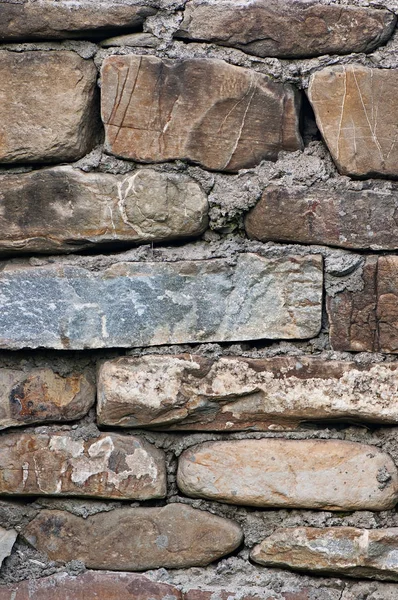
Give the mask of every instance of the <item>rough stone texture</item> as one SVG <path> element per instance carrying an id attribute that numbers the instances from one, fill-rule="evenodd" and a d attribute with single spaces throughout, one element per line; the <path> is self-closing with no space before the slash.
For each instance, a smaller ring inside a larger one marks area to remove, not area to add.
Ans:
<path id="1" fill-rule="evenodd" d="M 307 190 L 273 186 L 267 187 L 257 205 L 249 212 L 245 220 L 245 228 L 249 237 L 264 241 L 280 241 L 310 244 L 322 244 L 354 249 L 393 250 L 398 249 L 398 234 L 396 224 L 396 215 L 398 211 L 398 189 L 394 187 L 391 191 L 383 190 L 339 190 L 322 187 L 312 187 Z"/>
<path id="2" fill-rule="evenodd" d="M 341 174 L 361 177 L 377 175 L 398 177 L 398 107 L 396 101 L 396 90 L 398 83 L 398 70 L 390 69 L 385 70 L 369 68 L 359 65 L 329 67 L 317 72 L 311 77 L 308 93 L 309 98 L 314 110 L 318 126 Z"/>
<path id="3" fill-rule="evenodd" d="M 281 357 L 266 359 L 251 359 L 223 357 L 217 360 L 187 354 L 176 356 L 147 355 L 140 357 L 124 357 L 105 362 L 99 370 L 97 411 L 99 424 L 126 427 L 158 427 L 171 430 L 263 430 L 279 428 L 293 428 L 303 421 L 330 419 L 352 419 L 365 421 L 398 423 L 398 409 L 395 402 L 398 392 L 398 363 L 370 365 L 359 365 L 353 362 L 327 361 L 305 357 Z"/>
<path id="4" fill-rule="evenodd" d="M 113 154 L 141 162 L 153 162 L 187 158 L 212 170 L 233 171 L 254 166 L 264 159 L 275 160 L 280 150 L 299 150 L 302 144 L 298 126 L 299 97 L 292 86 L 274 82 L 264 75 L 214 59 L 163 60 L 152 56 L 127 55 L 106 57 L 102 70 L 102 118 L 105 125 L 107 149 Z"/>
<path id="5" fill-rule="evenodd" d="M 327 306 L 330 324 L 330 339 L 332 347 L 336 350 L 363 351 L 378 351 L 392 353 L 398 353 L 398 318 L 397 307 L 398 285 L 398 256 L 371 256 L 366 258 L 363 275 L 363 287 L 361 291 L 351 292 L 347 290 L 327 299 Z"/>
<path id="6" fill-rule="evenodd" d="M 13 528 L 8 530 L 0 526 L 0 568 L 4 560 L 4 559 L 10 555 L 18 534 Z M 0 599 L 1 600 L 1 595 Z"/>
<path id="7" fill-rule="evenodd" d="M 182 596 L 180 591 L 176 587 L 163 583 L 156 583 L 143 576 L 129 573 L 101 572 L 90 571 L 77 576 L 73 576 L 66 573 L 60 573 L 48 577 L 26 581 L 5 587 L 0 586 L 0 600 L 55 600 L 86 600 L 90 599 L 103 600 L 181 600 Z"/>
<path id="8" fill-rule="evenodd" d="M 0 50 L 0 162 L 47 162 L 76 160 L 92 149 L 97 134 L 96 85 L 97 71 L 92 61 L 83 59 L 74 52 L 64 51 L 28 51 L 20 53 Z"/>
<path id="9" fill-rule="evenodd" d="M 393 507 L 397 501 L 398 487 L 398 472 L 391 458 L 376 448 L 368 445 L 336 440 L 301 440 L 261 439 L 249 440 L 210 442 L 197 445 L 185 451 L 179 459 L 177 482 L 181 491 L 189 496 L 205 498 L 229 503 L 265 507 L 306 508 L 330 510 L 384 510 Z"/>
<path id="10" fill-rule="evenodd" d="M 87 373 L 76 372 L 62 377 L 49 368 L 39 368 L 26 371 L 3 368 L 0 371 L 0 429 L 44 422 L 76 420 L 85 416 L 95 401 L 96 389 L 91 377 Z"/>
<path id="11" fill-rule="evenodd" d="M 7 434 L 0 437 L 0 493 L 10 495 L 27 495 L 90 496 L 112 498 L 145 500 L 164 497 L 166 493 L 166 481 L 165 460 L 163 452 L 141 438 L 104 433 L 96 437 L 81 438 L 74 436 L 72 431 L 52 434 Z"/>
<path id="12" fill-rule="evenodd" d="M 8 262 L 0 274 L 0 348 L 42 347 L 77 349 L 81 348 L 124 347 L 179 343 L 274 338 L 308 338 L 318 334 L 321 323 L 322 284 L 322 260 L 320 256 L 302 257 L 296 256 L 268 259 L 252 253 L 239 254 L 234 264 L 225 259 L 179 261 L 172 263 L 150 262 L 119 262 L 105 269 L 90 270 L 73 263 L 32 267 L 23 263 Z M 25 293 L 20 297 L 21 288 Z"/>
<path id="13" fill-rule="evenodd" d="M 169 568 L 183 568 L 193 566 L 204 566 L 235 550 L 242 541 L 242 533 L 238 525 L 232 521 L 180 504 L 170 504 L 162 508 L 135 508 L 117 509 L 107 513 L 100 513 L 84 519 L 62 511 L 43 511 L 24 529 L 24 536 L 34 547 L 48 555 L 50 559 L 65 562 L 72 560 L 82 560 L 88 568 L 101 569 L 138 571 L 160 567 Z"/>
<path id="14" fill-rule="evenodd" d="M 182 175 L 161 173 L 151 169 L 142 169 L 120 177 L 99 173 L 85 173 L 67 166 L 40 170 L 32 173 L 0 176 L 0 185 L 3 209 L 0 218 L 0 252 L 68 252 L 100 244 L 156 242 L 188 237 L 201 234 L 207 226 L 207 197 L 196 182 Z"/>
<path id="15" fill-rule="evenodd" d="M 184 600 L 313 600 L 314 597 L 310 588 L 304 587 L 299 590 L 285 592 L 281 591 L 268 590 L 263 588 L 252 589 L 249 587 L 244 588 L 242 585 L 242 589 L 236 588 L 214 588 L 210 590 L 202 589 L 191 589 L 184 593 Z M 327 600 L 329 597 L 325 589 L 326 596 L 322 599 Z M 0 600 L 2 599 L 0 593 Z"/>
<path id="16" fill-rule="evenodd" d="M 254 561 L 266 566 L 317 572 L 333 573 L 342 576 L 361 577 L 398 581 L 398 528 L 368 530 L 349 527 L 313 528 L 300 527 L 279 529 L 252 550 L 251 557 Z"/>
<path id="17" fill-rule="evenodd" d="M 393 32 L 396 21 L 393 14 L 386 10 L 372 10 L 351 6 L 330 6 L 299 0 L 253 0 L 249 2 L 232 0 L 190 0 L 185 6 L 184 19 L 175 37 L 193 40 L 204 40 L 238 48 L 249 54 L 265 57 L 308 57 L 326 54 L 347 54 L 353 52 L 368 52 L 387 41 Z"/>
<path id="18" fill-rule="evenodd" d="M 100 37 L 108 35 L 109 31 L 126 28 L 131 29 L 141 25 L 146 17 L 156 12 L 153 8 L 137 4 L 131 0 L 124 1 L 106 0 L 79 0 L 78 3 L 65 0 L 0 0 L 0 41 L 17 41 L 52 39 Z"/>

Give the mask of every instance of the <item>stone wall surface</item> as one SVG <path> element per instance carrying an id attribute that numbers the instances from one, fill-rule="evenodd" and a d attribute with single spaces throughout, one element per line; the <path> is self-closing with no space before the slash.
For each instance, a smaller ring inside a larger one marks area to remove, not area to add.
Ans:
<path id="1" fill-rule="evenodd" d="M 395 600 L 398 596 L 398 233 L 398 96 L 398 0 L 0 0 L 0 600 Z"/>

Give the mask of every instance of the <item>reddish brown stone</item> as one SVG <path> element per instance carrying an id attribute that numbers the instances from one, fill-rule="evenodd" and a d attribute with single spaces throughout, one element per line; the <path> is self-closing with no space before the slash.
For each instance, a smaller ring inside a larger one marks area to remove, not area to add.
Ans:
<path id="1" fill-rule="evenodd" d="M 153 600 L 181 600 L 182 596 L 180 591 L 173 586 L 167 584 L 153 582 L 143 576 L 129 573 L 103 572 L 88 571 L 81 575 L 73 576 L 63 573 L 59 573 L 46 578 L 26 580 L 13 585 L 0 586 L 0 600 L 95 600 Z"/>

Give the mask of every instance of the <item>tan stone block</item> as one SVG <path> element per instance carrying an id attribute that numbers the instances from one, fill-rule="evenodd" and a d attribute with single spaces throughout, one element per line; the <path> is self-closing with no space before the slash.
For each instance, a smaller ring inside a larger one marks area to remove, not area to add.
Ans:
<path id="1" fill-rule="evenodd" d="M 25 529 L 23 534 L 27 541 L 40 551 L 47 553 L 51 560 L 66 562 L 73 560 L 82 560 L 88 568 L 140 571 L 155 568 L 185 568 L 193 566 L 205 566 L 236 549 L 242 541 L 242 533 L 239 526 L 232 521 L 214 515 L 205 511 L 197 510 L 182 504 L 170 504 L 162 508 L 125 508 L 96 514 L 85 519 L 75 516 L 68 512 L 43 510 Z"/>
<path id="2" fill-rule="evenodd" d="M 303 440 L 262 439 L 232 441 L 210 442 L 191 447 L 182 454 L 179 460 L 177 482 L 181 491 L 187 495 L 235 504 L 264 507 L 303 508 L 329 510 L 386 510 L 394 507 L 398 497 L 398 475 L 396 466 L 390 457 L 375 447 L 357 443 L 334 440 Z"/>
<path id="3" fill-rule="evenodd" d="M 233 171 L 254 166 L 264 159 L 275 160 L 280 150 L 297 151 L 302 145 L 298 124 L 299 98 L 293 86 L 274 82 L 264 75 L 214 59 L 196 59 L 178 60 L 162 59 L 151 56 L 124 55 L 106 57 L 102 70 L 102 118 L 105 125 L 107 150 L 115 155 L 141 162 L 155 162 L 179 159 L 187 159 L 214 170 Z"/>
<path id="4" fill-rule="evenodd" d="M 103 433 L 96 437 L 78 437 L 75 432 L 59 432 L 61 433 L 6 434 L 0 437 L 0 493 L 6 495 L 92 496 L 97 497 L 144 500 L 164 497 L 166 493 L 166 474 L 164 453 L 142 438 Z"/>
<path id="5" fill-rule="evenodd" d="M 92 60 L 85 60 L 72 51 L 40 51 L 12 52 L 0 49 L 0 163 L 31 162 L 58 162 L 78 159 L 92 149 L 97 137 L 97 121 L 96 82 L 97 72 Z"/>

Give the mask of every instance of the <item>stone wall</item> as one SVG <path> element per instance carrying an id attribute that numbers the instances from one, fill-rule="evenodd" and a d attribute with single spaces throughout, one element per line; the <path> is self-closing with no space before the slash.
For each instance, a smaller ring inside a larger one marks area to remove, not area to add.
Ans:
<path id="1" fill-rule="evenodd" d="M 0 600 L 395 600 L 398 596 L 398 107 L 397 0 L 121 0 L 0 0 Z"/>

